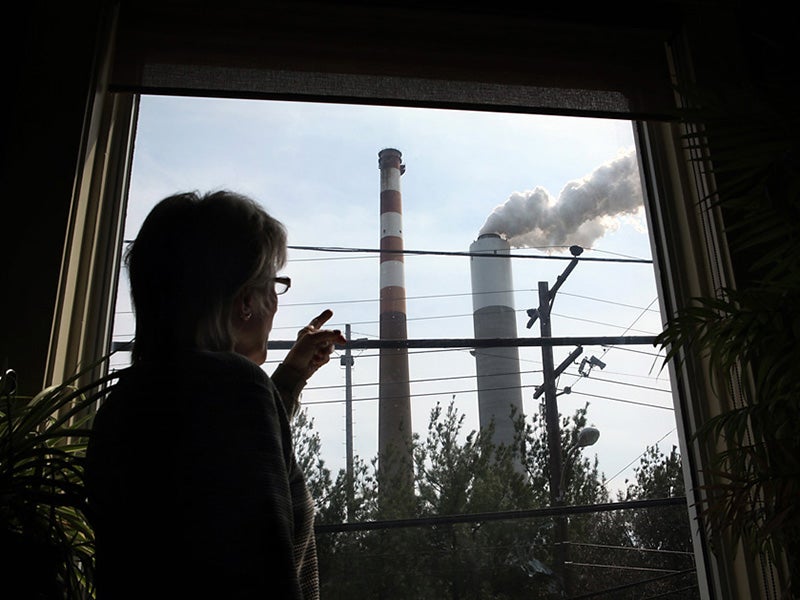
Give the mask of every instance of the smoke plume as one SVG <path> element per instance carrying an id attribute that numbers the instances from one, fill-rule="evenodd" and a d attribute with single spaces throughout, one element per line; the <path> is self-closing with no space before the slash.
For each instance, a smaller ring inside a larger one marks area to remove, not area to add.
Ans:
<path id="1" fill-rule="evenodd" d="M 566 183 L 556 201 L 543 187 L 537 187 L 531 191 L 513 193 L 504 204 L 497 206 L 489 216 L 479 233 L 497 233 L 506 239 L 512 247 L 542 248 L 549 252 L 565 251 L 571 244 L 589 248 L 608 231 L 619 227 L 619 216 L 638 212 L 643 201 L 635 150 L 630 150 L 596 169 L 589 176 Z"/>

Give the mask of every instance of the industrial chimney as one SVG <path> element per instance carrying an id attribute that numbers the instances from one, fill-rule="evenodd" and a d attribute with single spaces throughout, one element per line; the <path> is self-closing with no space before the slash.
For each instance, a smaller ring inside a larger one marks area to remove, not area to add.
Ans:
<path id="1" fill-rule="evenodd" d="M 401 151 L 387 147 L 379 152 L 380 192 L 380 339 L 384 341 L 407 340 L 406 295 L 404 276 L 402 205 L 400 178 L 405 171 Z M 399 480 L 413 485 L 413 463 L 411 453 L 412 438 L 408 354 L 407 346 L 392 348 L 381 348 L 379 356 L 379 450 L 381 459 L 388 459 L 390 472 L 384 474 L 391 477 L 395 486 Z"/>
<path id="2" fill-rule="evenodd" d="M 473 317 L 475 338 L 516 338 L 517 334 L 513 295 L 513 288 L 509 244 L 496 233 L 484 233 L 470 245 L 470 257 L 473 306 Z M 518 347 L 486 347 L 475 349 L 480 425 L 483 430 L 493 422 L 495 427 L 493 441 L 497 445 L 512 445 L 515 433 L 514 420 L 523 415 Z M 473 254 L 487 254 L 485 258 Z"/>

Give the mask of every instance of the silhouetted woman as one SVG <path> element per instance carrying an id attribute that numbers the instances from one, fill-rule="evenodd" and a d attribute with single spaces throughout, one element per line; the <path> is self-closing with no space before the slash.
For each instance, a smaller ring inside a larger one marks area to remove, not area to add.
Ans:
<path id="1" fill-rule="evenodd" d="M 289 420 L 299 407 L 299 395 L 308 378 L 328 360 L 335 344 L 346 343 L 340 332 L 321 328 L 333 313 L 327 309 L 300 331 L 295 344 L 270 378 L 261 368 L 280 293 L 288 290 L 290 279 L 278 275 L 286 260 L 286 234 L 283 226 L 249 198 L 228 191 L 203 195 L 184 193 L 164 199 L 150 212 L 126 255 L 136 322 L 132 366 L 122 371 L 117 385 L 96 415 L 87 456 L 87 486 L 96 541 L 96 577 L 99 600 L 127 598 L 313 599 L 319 597 L 313 503 L 294 455 Z"/>

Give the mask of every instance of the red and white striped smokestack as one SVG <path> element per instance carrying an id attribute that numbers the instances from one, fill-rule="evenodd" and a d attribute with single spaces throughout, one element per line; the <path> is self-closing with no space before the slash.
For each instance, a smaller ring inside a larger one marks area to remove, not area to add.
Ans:
<path id="1" fill-rule="evenodd" d="M 407 340 L 406 300 L 402 228 L 402 202 L 400 179 L 405 170 L 401 152 L 389 147 L 379 152 L 380 186 L 380 340 Z M 411 461 L 410 446 L 412 437 L 408 357 L 407 347 L 402 348 L 380 348 L 379 387 L 379 451 L 382 456 L 397 457 L 399 461 L 397 467 L 413 477 L 413 465 Z"/>

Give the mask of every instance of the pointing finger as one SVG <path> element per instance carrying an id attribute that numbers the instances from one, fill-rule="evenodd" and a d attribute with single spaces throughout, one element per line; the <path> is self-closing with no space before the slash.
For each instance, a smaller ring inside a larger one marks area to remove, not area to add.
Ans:
<path id="1" fill-rule="evenodd" d="M 327 322 L 331 317 L 333 313 L 330 309 L 326 309 L 316 317 L 310 321 L 309 326 L 315 328 L 319 328 Z"/>

